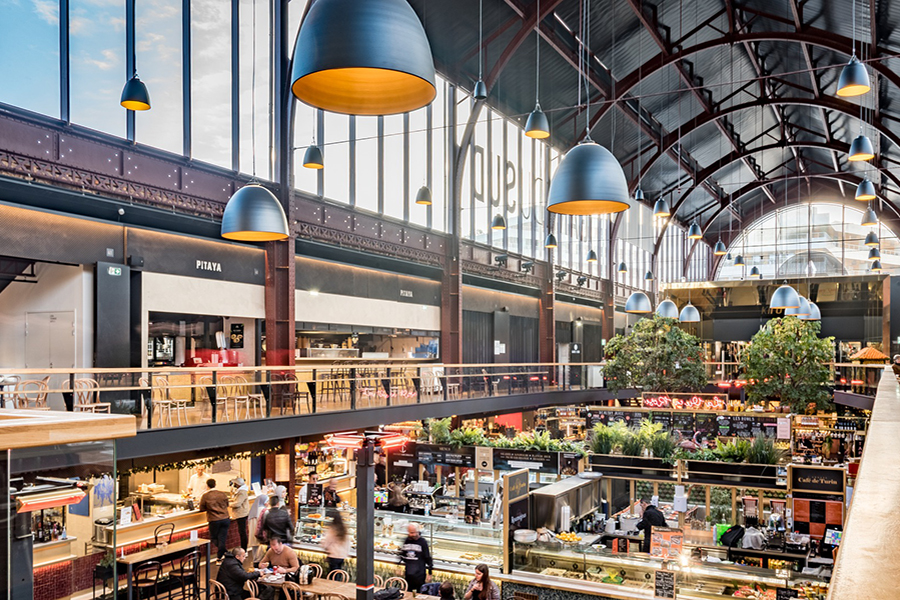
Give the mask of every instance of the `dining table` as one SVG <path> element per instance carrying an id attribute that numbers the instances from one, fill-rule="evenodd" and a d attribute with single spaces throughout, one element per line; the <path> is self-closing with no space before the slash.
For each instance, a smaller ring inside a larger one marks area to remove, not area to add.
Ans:
<path id="1" fill-rule="evenodd" d="M 203 539 L 185 540 L 159 545 L 146 550 L 118 557 L 117 563 L 126 567 L 127 579 L 127 600 L 133 600 L 133 570 L 142 564 L 151 561 L 163 562 L 164 559 L 205 546 L 206 566 L 206 589 L 209 589 L 210 581 L 210 540 Z"/>
<path id="2" fill-rule="evenodd" d="M 333 594 L 338 594 L 352 600 L 356 597 L 357 584 L 351 581 L 347 582 L 341 582 L 324 578 L 313 578 L 309 584 L 300 584 L 300 586 L 305 593 L 309 593 L 315 596 Z M 276 576 L 261 577 L 257 582 L 272 587 L 281 588 L 284 583 L 284 575 Z M 408 590 L 403 593 L 403 600 L 440 600 L 438 596 L 432 596 L 421 594 L 414 594 Z"/>

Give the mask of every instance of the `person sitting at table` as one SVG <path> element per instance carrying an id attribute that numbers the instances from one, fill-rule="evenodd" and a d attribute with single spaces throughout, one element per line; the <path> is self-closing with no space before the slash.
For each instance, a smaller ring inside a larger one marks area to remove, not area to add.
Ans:
<path id="1" fill-rule="evenodd" d="M 483 563 L 476 566 L 475 571 L 475 577 L 468 585 L 464 596 L 464 600 L 500 600 L 500 595 L 499 588 L 491 581 L 489 573 L 489 567 Z"/>
<path id="2" fill-rule="evenodd" d="M 275 537 L 270 540 L 270 547 L 258 566 L 262 569 L 271 567 L 275 574 L 293 574 L 297 572 L 300 566 L 297 554 L 293 549 L 283 543 L 279 537 Z"/>
<path id="3" fill-rule="evenodd" d="M 443 600 L 455 600 L 455 591 L 452 584 L 448 581 L 445 581 L 440 584 L 439 591 L 439 597 Z"/>
<path id="4" fill-rule="evenodd" d="M 242 600 L 250 597 L 250 592 L 244 589 L 245 581 L 258 579 L 262 574 L 258 571 L 253 571 L 249 572 L 244 569 L 243 562 L 246 557 L 246 551 L 242 548 L 238 547 L 233 549 L 225 554 L 217 575 L 216 581 L 224 585 L 228 594 L 229 600 Z"/>

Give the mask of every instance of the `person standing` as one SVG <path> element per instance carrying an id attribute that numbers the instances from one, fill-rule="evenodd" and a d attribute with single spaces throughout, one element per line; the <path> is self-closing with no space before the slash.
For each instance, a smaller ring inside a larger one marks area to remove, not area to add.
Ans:
<path id="1" fill-rule="evenodd" d="M 234 490 L 230 504 L 232 518 L 237 524 L 240 538 L 241 548 L 248 549 L 248 517 L 250 510 L 250 506 L 248 493 L 249 491 L 244 479 L 240 476 L 231 481 Z"/>
<path id="2" fill-rule="evenodd" d="M 464 600 L 500 600 L 500 592 L 498 586 L 491 581 L 489 573 L 489 567 L 483 563 L 476 566 L 474 579 L 468 584 L 464 596 Z"/>
<path id="3" fill-rule="evenodd" d="M 342 569 L 345 561 L 349 554 L 351 543 L 343 520 L 339 512 L 335 511 L 332 522 L 325 535 L 322 545 L 327 554 L 329 573 L 336 570 Z"/>
<path id="4" fill-rule="evenodd" d="M 401 561 L 405 563 L 405 578 L 407 582 L 409 591 L 417 593 L 422 585 L 431 579 L 433 564 L 432 558 L 427 541 L 420 535 L 418 525 L 414 523 L 408 523 L 408 535 L 401 549 Z"/>
<path id="5" fill-rule="evenodd" d="M 246 551 L 242 548 L 235 548 L 225 554 L 215 580 L 225 586 L 228 596 L 228 600 L 242 600 L 250 597 L 250 592 L 243 589 L 246 581 L 258 579 L 262 574 L 258 571 L 253 571 L 249 572 L 244 569 L 243 562 L 246 556 Z"/>
<path id="6" fill-rule="evenodd" d="M 642 510 L 642 519 L 637 525 L 637 530 L 644 530 L 644 537 L 641 544 L 641 552 L 650 553 L 652 530 L 653 527 L 667 527 L 668 525 L 662 512 L 655 506 L 651 502 L 649 498 L 643 497 L 640 502 Z"/>
<path id="7" fill-rule="evenodd" d="M 196 501 L 200 499 L 207 490 L 208 492 L 207 481 L 211 475 L 206 470 L 203 464 L 198 464 L 194 467 L 194 471 L 190 477 L 187 485 L 188 491 L 192 498 Z"/>
<path id="8" fill-rule="evenodd" d="M 263 529 L 267 541 L 270 542 L 275 538 L 288 543 L 292 541 L 294 528 L 287 510 L 276 494 L 269 499 L 270 507 L 263 517 Z"/>
<path id="9" fill-rule="evenodd" d="M 217 562 L 221 562 L 226 550 L 227 535 L 231 520 L 229 516 L 229 497 L 223 492 L 215 489 L 216 485 L 216 479 L 209 478 L 206 483 L 209 490 L 200 498 L 199 510 L 206 512 L 209 528 L 210 538 L 216 543 L 217 551 Z"/>
<path id="10" fill-rule="evenodd" d="M 900 354 L 896 354 L 893 358 L 892 370 L 895 375 L 896 376 L 900 377 Z"/>
<path id="11" fill-rule="evenodd" d="M 384 487 L 386 484 L 386 469 L 384 456 L 380 454 L 376 454 L 375 459 L 376 463 L 374 468 L 375 478 L 375 487 Z"/>

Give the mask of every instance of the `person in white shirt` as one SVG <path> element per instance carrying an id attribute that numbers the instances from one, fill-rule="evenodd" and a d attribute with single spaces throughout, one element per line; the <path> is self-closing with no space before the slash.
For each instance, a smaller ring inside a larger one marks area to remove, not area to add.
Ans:
<path id="1" fill-rule="evenodd" d="M 206 491 L 208 491 L 207 480 L 211 478 L 211 476 L 202 464 L 195 465 L 195 472 L 190 476 L 187 487 L 190 494 L 195 500 L 199 500 Z"/>

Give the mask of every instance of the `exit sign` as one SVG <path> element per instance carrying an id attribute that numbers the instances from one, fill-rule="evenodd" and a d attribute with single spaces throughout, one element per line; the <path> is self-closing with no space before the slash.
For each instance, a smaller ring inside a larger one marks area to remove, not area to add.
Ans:
<path id="1" fill-rule="evenodd" d="M 122 268 L 120 267 L 109 266 L 107 270 L 109 275 L 117 277 L 122 275 Z"/>

